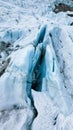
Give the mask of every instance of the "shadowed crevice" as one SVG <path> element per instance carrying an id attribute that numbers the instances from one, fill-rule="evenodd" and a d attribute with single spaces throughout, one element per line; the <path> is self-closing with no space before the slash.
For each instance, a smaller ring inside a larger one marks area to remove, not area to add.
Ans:
<path id="1" fill-rule="evenodd" d="M 43 26 L 37 36 L 36 40 L 34 42 L 34 46 L 37 46 L 38 44 L 43 42 L 46 32 L 46 27 L 48 26 L 44 25 L 46 26 Z"/>

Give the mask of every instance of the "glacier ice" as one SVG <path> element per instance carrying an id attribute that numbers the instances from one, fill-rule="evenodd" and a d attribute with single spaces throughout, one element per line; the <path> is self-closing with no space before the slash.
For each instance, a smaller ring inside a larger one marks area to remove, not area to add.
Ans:
<path id="1" fill-rule="evenodd" d="M 28 78 L 27 76 L 29 72 L 30 67 L 31 69 L 32 58 L 34 54 L 34 48 L 31 44 L 28 48 L 27 46 L 25 50 L 23 47 L 22 51 L 18 50 L 15 55 L 15 56 L 11 61 L 5 73 L 1 76 L 0 81 L 0 98 L 1 96 L 0 101 L 0 110 L 5 109 L 5 107 L 11 107 L 9 106 L 14 105 L 27 106 L 25 105 L 25 101 L 24 101 L 25 99 L 27 103 L 27 94 L 29 90 L 26 88 L 27 84 L 27 78 Z M 26 62 L 27 60 L 27 64 Z M 27 93 L 26 91 L 27 89 Z"/>
<path id="2" fill-rule="evenodd" d="M 55 13 L 54 11 L 55 5 L 63 5 L 60 3 L 66 4 L 70 7 L 73 7 L 72 1 L 68 0 L 44 0 L 46 1 L 37 0 L 31 1 L 33 0 L 15 0 L 17 1 L 11 0 L 1 0 L 0 3 L 0 130 L 49 130 L 73 130 L 73 113 L 72 112 L 73 92 L 73 64 L 72 60 L 73 56 L 73 37 L 72 39 L 73 33 L 73 21 L 72 12 L 68 11 L 63 13 L 63 8 L 61 8 L 62 12 Z"/>
<path id="3" fill-rule="evenodd" d="M 0 101 L 0 109 L 1 111 L 16 108 L 20 109 L 21 108 L 28 108 L 28 105 L 30 108 L 35 106 L 35 108 L 37 108 L 38 115 L 35 119 L 34 124 L 33 122 L 32 129 L 34 130 L 34 126 L 35 128 L 36 126 L 37 121 L 41 120 L 41 119 L 42 115 L 39 115 L 43 112 L 44 106 L 42 109 L 42 105 L 45 105 L 43 100 L 40 109 L 41 107 L 41 113 L 39 107 L 36 103 L 36 98 L 34 94 L 35 92 L 32 93 L 31 88 L 38 92 L 39 92 L 40 96 L 43 96 L 45 101 L 47 98 L 47 102 L 49 102 L 49 98 L 50 98 L 51 101 L 50 102 L 54 102 L 52 103 L 55 104 L 55 111 L 57 108 L 58 112 L 59 115 L 60 111 L 64 116 L 66 116 L 71 113 L 71 109 L 72 107 L 69 100 L 67 95 L 64 89 L 64 85 L 63 85 L 60 73 L 58 64 L 54 50 L 52 46 L 52 42 L 49 34 L 48 27 L 45 25 L 44 25 L 38 34 L 36 38 L 35 40 L 34 38 L 33 44 L 31 44 L 27 45 L 22 48 L 11 53 L 10 57 L 11 59 L 9 64 L 6 69 L 4 74 L 0 77 Z M 53 121 L 49 123 L 55 122 L 53 118 L 55 118 L 57 115 L 56 111 L 55 113 L 56 115 L 49 120 Z M 53 124 L 50 124 L 50 130 L 51 129 L 55 129 Z M 35 84 L 33 84 L 33 80 L 36 79 Z M 39 130 L 41 129 L 41 126 L 38 127 L 40 128 L 36 128 Z M 45 120 L 42 120 L 43 121 L 47 120 L 48 117 L 47 116 Z M 47 125 L 49 125 L 48 123 L 44 125 Z M 24 128 L 26 126 L 23 126 L 23 130 Z M 43 127 L 42 129 L 44 130 L 44 126 Z M 44 93 L 45 95 L 46 97 L 44 97 Z M 46 116 L 46 112 L 45 115 L 43 116 Z M 46 104 L 46 105 L 48 104 L 45 102 Z M 51 114 L 50 118 L 52 116 Z"/>
<path id="4" fill-rule="evenodd" d="M 73 55 L 73 50 L 72 46 L 73 44 L 72 40 L 69 36 L 70 34 L 68 32 L 68 28 L 67 30 L 61 27 L 62 28 L 56 27 L 52 30 L 51 31 L 51 37 L 53 46 L 55 50 L 55 52 L 57 56 L 58 61 L 60 66 L 60 71 L 62 75 L 64 84 L 64 86 L 67 90 L 70 96 L 71 94 L 72 96 L 73 91 L 72 88 L 73 84 L 72 80 L 73 82 L 73 78 L 72 76 L 73 70 L 72 65 L 73 67 L 73 62 L 71 62 Z M 58 35 L 58 39 L 57 37 Z"/>
<path id="5" fill-rule="evenodd" d="M 21 49 L 17 50 L 13 53 L 11 55 L 12 58 L 4 74 L 1 76 L 0 81 L 1 86 L 0 89 L 0 110 L 3 110 L 12 108 L 16 106 L 19 108 L 22 108 L 33 105 L 30 103 L 34 101 L 33 100 L 31 92 L 32 82 L 33 78 L 36 78 L 36 71 L 37 69 L 37 74 L 39 78 L 35 83 L 34 88 L 36 84 L 37 81 L 37 89 L 34 90 L 48 92 L 48 95 L 57 106 L 59 107 L 60 111 L 61 112 L 65 115 L 67 115 L 70 111 L 69 107 L 71 107 L 70 103 L 68 102 L 62 82 L 58 67 L 58 63 L 56 58 L 55 53 L 53 49 L 52 44 L 50 37 L 50 36 L 44 34 L 47 33 L 48 29 L 46 31 L 46 26 L 43 26 L 39 34 L 37 36 L 36 40 L 34 41 L 34 45 L 32 44 L 31 46 L 31 44 Z M 43 55 L 43 60 L 41 61 L 41 55 Z M 46 69 L 44 71 L 44 67 Z M 45 76 L 43 73 L 45 72 Z M 34 75 L 35 73 L 35 77 L 33 77 Z M 41 62 L 39 62 L 40 60 Z M 47 66 L 45 67 L 43 66 Z M 40 88 L 41 86 L 41 90 Z M 40 67 L 37 67 L 38 66 Z M 40 83 L 41 82 L 43 83 Z"/>
<path id="6" fill-rule="evenodd" d="M 14 55 L 9 64 L 9 65 L 6 70 L 4 74 L 1 76 L 0 81 L 1 86 L 0 89 L 0 105 L 1 103 L 0 107 L 0 110 L 6 109 L 14 106 L 15 105 L 20 106 L 18 107 L 23 107 L 25 106 L 26 108 L 27 104 L 26 106 L 27 102 L 30 106 L 30 99 L 28 98 L 32 98 L 31 96 L 32 74 L 35 66 L 41 54 L 41 52 L 39 50 L 42 48 L 42 45 L 43 44 L 39 44 L 41 39 L 42 41 L 42 34 L 44 38 L 44 36 L 43 31 L 45 34 L 45 31 L 46 27 L 44 26 L 40 32 L 40 33 L 37 38 L 36 42 L 34 42 L 35 46 L 37 46 L 37 44 L 41 45 L 41 46 L 37 47 L 38 48 L 40 49 L 37 49 L 36 48 L 36 52 L 35 50 L 35 48 L 33 44 L 25 47 L 25 48 L 20 49 L 22 50 L 18 50 L 13 54 L 10 55 Z M 37 51 L 40 52 L 38 54 Z M 35 53 L 35 56 L 34 54 Z"/>
<path id="7" fill-rule="evenodd" d="M 21 30 L 17 30 L 13 29 L 14 30 L 6 30 L 6 32 L 4 32 L 4 35 L 3 33 L 0 39 L 0 41 L 3 41 L 13 43 L 21 37 L 23 33 Z"/>

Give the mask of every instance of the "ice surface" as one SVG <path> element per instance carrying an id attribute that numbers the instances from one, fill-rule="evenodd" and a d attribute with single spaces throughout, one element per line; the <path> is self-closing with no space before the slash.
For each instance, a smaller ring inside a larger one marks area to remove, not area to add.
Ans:
<path id="1" fill-rule="evenodd" d="M 73 12 L 68 11 L 66 12 L 60 12 L 56 14 L 53 11 L 55 7 L 55 4 L 61 3 L 69 5 L 71 7 L 73 6 L 72 1 L 66 0 L 47 0 L 43 1 L 39 0 L 33 0 L 35 1 L 30 0 L 24 1 L 26 0 L 0 0 L 0 112 L 0 130 L 49 130 L 73 130 L 73 113 L 72 109 L 73 99 L 73 60 L 72 62 L 73 54 L 73 16 L 72 18 Z"/>

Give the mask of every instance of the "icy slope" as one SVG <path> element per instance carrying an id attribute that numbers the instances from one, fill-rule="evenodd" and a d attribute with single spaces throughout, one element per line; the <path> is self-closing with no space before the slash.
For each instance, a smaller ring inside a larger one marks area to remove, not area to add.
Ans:
<path id="1" fill-rule="evenodd" d="M 26 0 L 0 0 L 0 130 L 58 130 L 73 130 L 73 106 L 72 108 L 73 100 L 73 60 L 72 62 L 73 54 L 73 14 L 72 9 L 73 9 L 72 5 L 73 1 L 69 0 L 65 1 L 59 0 L 43 0 L 45 1 L 37 0 L 33 0 L 35 1 L 30 0 L 24 1 Z M 59 6 L 61 10 L 56 10 Z"/>

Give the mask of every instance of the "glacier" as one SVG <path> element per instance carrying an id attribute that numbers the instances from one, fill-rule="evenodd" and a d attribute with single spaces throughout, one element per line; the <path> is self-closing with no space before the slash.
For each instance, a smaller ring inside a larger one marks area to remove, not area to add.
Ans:
<path id="1" fill-rule="evenodd" d="M 0 130 L 73 130 L 73 78 L 72 73 L 73 75 L 73 60 L 72 62 L 73 54 L 73 1 L 67 0 L 44 0 L 46 1 L 37 0 L 31 1 L 33 0 L 15 0 L 17 1 L 11 0 L 0 0 Z"/>

